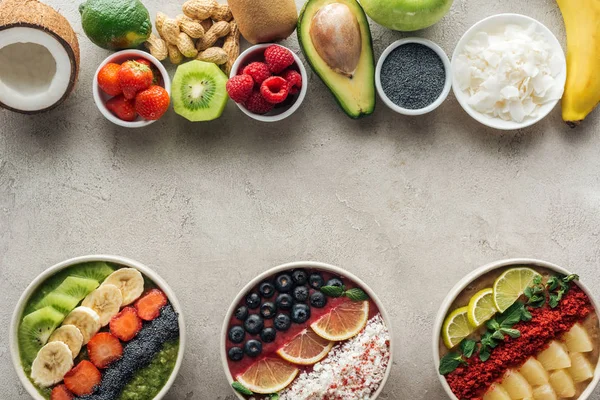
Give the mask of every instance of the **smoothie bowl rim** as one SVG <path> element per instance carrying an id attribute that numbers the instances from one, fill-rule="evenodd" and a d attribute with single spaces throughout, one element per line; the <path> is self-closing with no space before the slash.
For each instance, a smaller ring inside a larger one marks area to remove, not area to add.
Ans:
<path id="1" fill-rule="evenodd" d="M 388 364 L 383 379 L 378 388 L 371 396 L 371 400 L 376 400 L 382 392 L 389 377 L 393 365 L 394 343 L 391 321 L 381 301 L 374 291 L 362 280 L 350 272 L 340 267 L 327 263 L 312 261 L 297 261 L 282 264 L 271 268 L 261 273 L 247 283 L 239 292 L 230 305 L 227 312 L 221 329 L 220 348 L 221 361 L 230 387 L 235 380 L 232 375 L 229 368 L 226 347 L 226 340 L 229 323 L 237 306 L 248 292 L 263 280 L 277 273 L 299 268 L 319 270 L 332 273 L 351 280 L 367 293 L 369 297 L 376 305 L 388 331 L 389 339 L 389 357 Z M 238 399 L 245 400 L 244 397 L 232 388 L 233 391 Z"/>
<path id="2" fill-rule="evenodd" d="M 161 400 L 171 388 L 178 374 L 183 361 L 186 341 L 185 325 L 181 307 L 173 291 L 166 282 L 154 271 L 142 263 L 126 257 L 110 255 L 88 255 L 71 258 L 58 263 L 46 269 L 36 276 L 23 292 L 16 305 L 11 320 L 9 338 L 12 363 L 21 383 L 29 395 L 36 400 L 47 400 L 39 393 L 37 388 L 25 374 L 20 355 L 18 339 L 18 329 L 27 303 L 35 291 L 47 280 L 64 269 L 88 262 L 107 262 L 114 263 L 126 268 L 135 268 L 148 278 L 164 292 L 178 315 L 179 331 L 179 339 L 177 359 L 169 378 L 158 393 L 152 400 Z"/>
<path id="3" fill-rule="evenodd" d="M 517 267 L 521 266 L 534 268 L 541 267 L 566 275 L 573 274 L 570 271 L 558 265 L 543 260 L 532 258 L 511 258 L 496 261 L 486 264 L 472 271 L 459 280 L 457 284 L 450 290 L 442 302 L 438 312 L 435 318 L 433 329 L 433 352 L 435 372 L 439 379 L 445 392 L 449 399 L 455 400 L 459 400 L 452 391 L 445 377 L 438 372 L 440 363 L 440 357 L 439 346 L 443 323 L 450 310 L 451 305 L 467 286 L 483 275 L 494 270 L 512 266 Z M 594 376 L 577 400 L 587 400 L 598 385 L 600 381 L 600 360 L 595 366 Z M 580 281 L 574 281 L 583 291 L 588 297 L 597 314 L 600 312 L 600 304 L 586 285 Z"/>

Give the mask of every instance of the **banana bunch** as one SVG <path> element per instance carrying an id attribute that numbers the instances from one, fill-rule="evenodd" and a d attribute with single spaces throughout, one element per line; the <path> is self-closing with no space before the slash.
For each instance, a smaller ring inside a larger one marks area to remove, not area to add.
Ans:
<path id="1" fill-rule="evenodd" d="M 597 106 L 600 100 L 600 0 L 557 0 L 565 22 L 567 35 L 567 81 L 562 102 L 563 118 L 569 126 L 576 127 Z"/>

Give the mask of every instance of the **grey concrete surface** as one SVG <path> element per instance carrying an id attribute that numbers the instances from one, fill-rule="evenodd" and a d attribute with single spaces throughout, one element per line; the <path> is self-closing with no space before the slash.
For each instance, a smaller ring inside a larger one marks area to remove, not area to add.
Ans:
<path id="1" fill-rule="evenodd" d="M 231 102 L 222 118 L 212 123 L 191 124 L 171 112 L 148 130 L 125 130 L 109 124 L 96 109 L 91 96 L 91 80 L 96 67 L 109 53 L 92 45 L 82 33 L 76 0 L 47 0 L 71 21 L 79 35 L 82 56 L 80 80 L 75 92 L 61 108 L 44 115 L 26 116 L 0 111 L 0 325 L 0 399 L 28 399 L 14 373 L 8 347 L 9 318 L 22 291 L 45 268 L 69 257 L 94 253 L 111 253 L 134 258 L 153 268 L 169 282 L 182 303 L 187 321 L 189 340 L 185 361 L 168 400 L 234 399 L 222 370 L 218 347 L 222 319 L 237 291 L 260 271 L 292 260 L 316 260 L 332 263 L 356 273 L 377 291 L 392 317 L 397 352 L 392 375 L 380 399 L 432 400 L 445 398 L 434 369 L 431 352 L 431 333 L 434 316 L 447 291 L 466 273 L 490 261 L 510 257 L 537 257 L 571 268 L 600 296 L 598 265 L 600 258 L 600 110 L 575 131 L 562 124 L 559 109 L 533 128 L 507 133 L 489 130 L 472 121 L 452 96 L 433 114 L 416 119 L 395 115 L 380 101 L 374 115 L 361 121 L 350 120 L 341 112 L 322 83 L 311 73 L 307 101 L 294 116 L 282 123 L 266 125 L 249 120 Z M 554 0 L 456 0 L 450 14 L 436 26 L 415 34 L 437 41 L 450 55 L 463 31 L 483 17 L 502 12 L 519 12 L 541 20 L 565 43 L 563 23 Z M 376 57 L 393 41 L 408 36 L 372 24 Z M 152 14 L 160 10 L 175 15 L 179 11 L 181 0 L 145 0 Z M 284 43 L 298 51 L 295 35 Z M 600 400 L 600 389 L 590 398 Z"/>

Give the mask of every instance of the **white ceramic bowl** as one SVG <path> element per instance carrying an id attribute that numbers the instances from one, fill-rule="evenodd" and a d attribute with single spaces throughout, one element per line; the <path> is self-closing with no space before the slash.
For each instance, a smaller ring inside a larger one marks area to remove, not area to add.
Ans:
<path id="1" fill-rule="evenodd" d="M 131 122 L 121 120 L 106 108 L 105 104 L 112 96 L 105 93 L 99 88 L 98 81 L 98 75 L 100 71 L 106 64 L 114 62 L 120 64 L 128 60 L 142 58 L 151 62 L 158 70 L 162 76 L 163 86 L 170 95 L 171 93 L 171 81 L 168 73 L 160 61 L 150 54 L 146 52 L 138 50 L 124 50 L 115 53 L 108 57 L 101 63 L 96 72 L 93 79 L 93 97 L 97 107 L 106 119 L 119 126 L 129 128 L 143 128 L 157 121 L 150 121 L 138 116 L 136 120 Z"/>
<path id="2" fill-rule="evenodd" d="M 36 277 L 33 281 L 25 290 L 21 296 L 13 313 L 10 330 L 10 349 L 14 368 L 22 384 L 31 397 L 36 400 L 45 400 L 25 374 L 22 367 L 18 344 L 18 329 L 24 309 L 31 295 L 35 292 L 39 285 L 58 272 L 66 268 L 82 263 L 98 261 L 110 262 L 139 270 L 144 275 L 151 279 L 167 296 L 174 309 L 179 315 L 179 327 L 180 331 L 178 355 L 175 365 L 170 377 L 161 390 L 152 400 L 159 400 L 163 398 L 172 386 L 177 376 L 182 363 L 185 351 L 186 339 L 186 334 L 184 320 L 181 307 L 173 291 L 163 279 L 156 273 L 146 266 L 138 262 L 124 257 L 108 255 L 90 255 L 70 259 L 59 263 L 49 268 Z"/>
<path id="3" fill-rule="evenodd" d="M 249 111 L 241 104 L 236 103 L 239 109 L 243 111 L 248 116 L 258 121 L 265 122 L 277 122 L 285 119 L 293 114 L 302 104 L 306 95 L 308 86 L 308 76 L 305 68 L 299 57 L 292 51 L 288 49 L 294 57 L 298 69 L 302 77 L 302 87 L 299 93 L 295 95 L 296 99 L 292 104 L 286 107 L 276 108 L 264 115 L 255 114 Z M 236 60 L 231 69 L 230 77 L 240 74 L 245 66 L 252 62 L 257 61 L 265 62 L 262 56 L 266 48 L 274 44 L 270 43 L 268 44 L 261 44 L 253 46 L 244 51 Z"/>
<path id="4" fill-rule="evenodd" d="M 466 45 L 477 33 L 482 31 L 487 32 L 493 31 L 508 24 L 524 26 L 536 25 L 539 32 L 543 33 L 546 40 L 552 47 L 552 51 L 560 57 L 564 65 L 561 73 L 557 78 L 557 84 L 563 88 L 566 82 L 567 70 L 566 61 L 563 50 L 558 40 L 550 30 L 540 22 L 534 19 L 524 15 L 507 13 L 491 16 L 480 21 L 471 27 L 463 36 L 459 41 L 452 56 L 452 60 L 453 72 L 455 69 L 455 63 L 461 53 Z M 535 124 L 547 116 L 554 108 L 560 102 L 559 98 L 540 107 L 537 118 L 526 118 L 523 122 L 505 121 L 499 118 L 494 118 L 476 111 L 467 103 L 469 98 L 467 94 L 461 90 L 457 78 L 453 75 L 453 89 L 455 96 L 462 107 L 469 115 L 477 121 L 489 127 L 501 130 L 512 130 L 521 129 Z"/>
<path id="5" fill-rule="evenodd" d="M 393 355 L 394 343 L 391 322 L 383 305 L 372 289 L 356 276 L 341 268 L 326 263 L 307 261 L 300 261 L 283 264 L 265 271 L 249 282 L 239 293 L 231 304 L 225 317 L 221 332 L 220 353 L 225 374 L 230 385 L 235 381 L 230 372 L 228 365 L 228 359 L 226 349 L 226 341 L 229 324 L 233 314 L 248 292 L 262 281 L 271 276 L 280 272 L 301 268 L 322 270 L 328 272 L 347 278 L 359 285 L 377 306 L 389 332 L 390 340 L 390 357 L 385 375 L 377 391 L 371 396 L 370 400 L 376 400 L 381 393 L 389 377 L 393 362 Z M 243 400 L 246 399 L 234 390 L 234 392 L 238 399 Z"/>
<path id="6" fill-rule="evenodd" d="M 439 345 L 443 323 L 453 302 L 464 289 L 479 277 L 495 269 L 511 266 L 524 266 L 543 267 L 561 274 L 568 275 L 573 273 L 557 265 L 542 260 L 526 258 L 516 258 L 497 261 L 483 266 L 475 270 L 467 275 L 456 284 L 450 291 L 442 303 L 435 320 L 433 334 L 433 353 L 435 370 L 446 393 L 451 400 L 459 400 L 452 392 L 450 387 L 444 377 L 438 373 L 440 361 Z M 593 379 L 578 399 L 579 400 L 587 400 L 594 390 L 600 381 L 600 364 L 596 366 L 595 374 Z M 581 281 L 574 281 L 586 294 L 597 312 L 600 313 L 600 304 L 593 296 L 589 289 Z"/>
<path id="7" fill-rule="evenodd" d="M 414 37 L 398 40 L 387 47 L 380 57 L 377 64 L 375 74 L 375 81 L 377 90 L 380 97 L 389 108 L 400 114 L 411 116 L 421 115 L 429 113 L 439 107 L 446 99 L 450 91 L 452 84 L 451 64 L 447 54 L 436 44 L 430 40 Z M 381 71 L 384 63 L 391 52 L 400 46 L 412 43 L 423 45 L 435 51 L 443 62 L 445 70 L 445 82 L 444 87 L 439 97 L 433 103 L 422 109 L 408 109 L 397 105 L 385 94 L 381 82 Z"/>

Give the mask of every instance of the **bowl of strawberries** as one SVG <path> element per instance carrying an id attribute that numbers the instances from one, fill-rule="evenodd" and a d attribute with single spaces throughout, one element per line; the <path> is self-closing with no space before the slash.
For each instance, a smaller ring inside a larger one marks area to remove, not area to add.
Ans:
<path id="1" fill-rule="evenodd" d="M 240 55 L 233 65 L 227 85 L 227 91 L 230 97 L 245 114 L 256 120 L 264 122 L 274 122 L 283 120 L 293 114 L 301 105 L 306 95 L 307 89 L 307 71 L 298 56 L 284 46 L 273 44 L 261 44 L 249 48 Z"/>
<path id="2" fill-rule="evenodd" d="M 101 64 L 96 72 L 93 82 L 93 97 L 98 108 L 107 119 L 117 125 L 129 128 L 139 128 L 147 126 L 161 118 L 168 109 L 170 102 L 171 81 L 166 69 L 156 58 L 145 52 L 137 50 L 125 50 L 112 54 Z"/>

